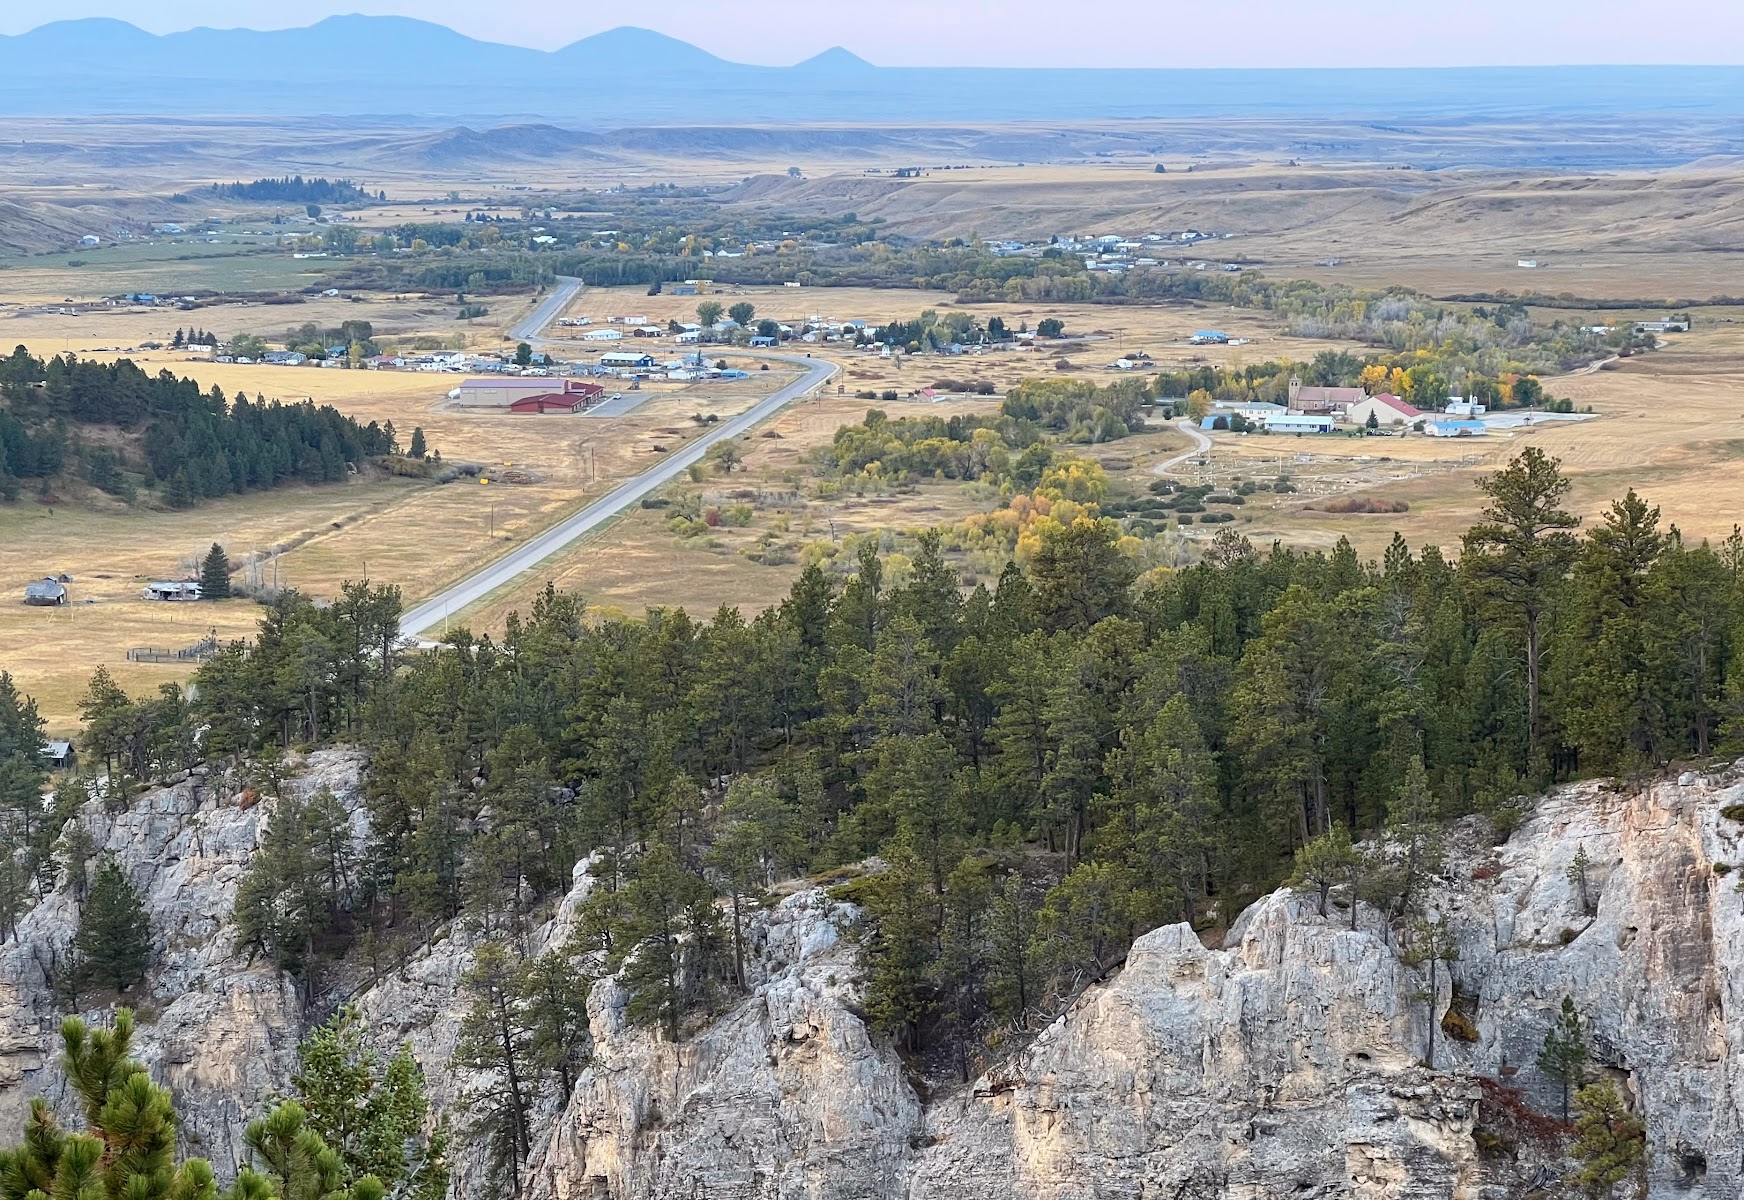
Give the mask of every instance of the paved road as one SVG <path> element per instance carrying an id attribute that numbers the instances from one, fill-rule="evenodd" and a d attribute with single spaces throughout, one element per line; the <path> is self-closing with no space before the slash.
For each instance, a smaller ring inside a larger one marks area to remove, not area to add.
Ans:
<path id="1" fill-rule="evenodd" d="M 1159 476 L 1167 475 L 1183 463 L 1199 455 L 1211 451 L 1213 441 L 1207 436 L 1187 417 L 1175 422 L 1177 428 L 1188 435 L 1195 442 L 1192 448 L 1167 460 L 1154 464 L 1150 469 L 1151 474 Z"/>
<path id="2" fill-rule="evenodd" d="M 509 330 L 506 335 L 510 340 L 534 342 L 571 301 L 581 288 L 583 281 L 576 277 L 558 276 L 554 290 L 525 318 Z"/>
<path id="3" fill-rule="evenodd" d="M 835 364 L 821 360 L 785 355 L 763 355 L 762 357 L 803 367 L 806 373 L 737 416 L 724 420 L 700 437 L 667 456 L 656 465 L 556 525 L 536 535 L 494 563 L 406 612 L 401 619 L 401 634 L 420 640 L 442 631 L 453 614 L 478 601 L 601 526 L 702 460 L 711 445 L 742 435 L 795 400 L 816 390 L 838 373 Z"/>

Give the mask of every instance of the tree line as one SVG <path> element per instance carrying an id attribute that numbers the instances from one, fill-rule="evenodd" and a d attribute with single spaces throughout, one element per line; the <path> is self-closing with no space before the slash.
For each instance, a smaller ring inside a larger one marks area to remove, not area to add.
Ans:
<path id="1" fill-rule="evenodd" d="M 385 191 L 371 193 L 349 179 L 306 178 L 299 174 L 281 177 L 263 178 L 250 182 L 214 183 L 209 191 L 218 198 L 262 202 L 283 202 L 329 204 L 355 203 L 386 199 Z"/>
<path id="2" fill-rule="evenodd" d="M 203 392 L 196 381 L 164 371 L 152 376 L 126 358 L 111 363 L 65 356 L 38 359 L 21 346 L 0 362 L 0 482 L 16 496 L 18 479 L 46 479 L 76 465 L 87 480 L 103 490 L 131 499 L 139 486 L 155 489 L 169 507 L 188 507 L 204 499 L 298 483 L 336 482 L 347 477 L 348 465 L 395 452 L 391 432 L 372 422 L 366 427 L 327 405 L 287 404 L 239 393 L 231 400 L 216 385 Z M 122 449 L 83 443 L 78 431 L 89 426 L 113 427 L 137 435 Z"/>

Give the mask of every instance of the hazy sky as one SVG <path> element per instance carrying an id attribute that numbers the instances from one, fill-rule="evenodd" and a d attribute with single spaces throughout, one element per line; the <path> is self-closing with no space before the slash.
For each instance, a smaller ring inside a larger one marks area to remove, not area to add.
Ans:
<path id="1" fill-rule="evenodd" d="M 638 5 L 556 0 L 310 0 L 289 6 L 281 0 L 59 0 L 51 6 L 0 1 L 0 33 L 18 33 L 53 17 L 112 16 L 160 33 L 201 25 L 267 28 L 310 23 L 326 15 L 358 11 L 421 17 L 488 40 L 554 47 L 619 24 L 657 28 L 738 61 L 787 64 L 838 43 L 881 65 L 1261 66 L 1648 63 L 1744 64 L 1744 4 L 1737 0 L 1691 0 L 1655 5 L 1633 0 L 1144 0 L 956 0 L 881 0 L 865 5 L 812 0 L 670 0 Z"/>

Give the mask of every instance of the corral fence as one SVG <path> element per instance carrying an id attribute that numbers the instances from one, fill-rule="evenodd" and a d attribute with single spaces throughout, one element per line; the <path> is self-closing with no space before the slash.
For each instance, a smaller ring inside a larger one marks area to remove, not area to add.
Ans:
<path id="1" fill-rule="evenodd" d="M 130 648 L 125 654 L 128 661 L 148 663 L 202 662 L 216 653 L 219 648 L 219 643 L 215 636 L 209 636 L 196 643 L 180 649 L 167 649 L 147 647 Z"/>

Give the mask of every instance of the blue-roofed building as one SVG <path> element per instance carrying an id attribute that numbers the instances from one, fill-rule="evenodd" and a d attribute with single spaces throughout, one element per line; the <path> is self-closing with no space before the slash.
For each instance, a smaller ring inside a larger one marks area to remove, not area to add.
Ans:
<path id="1" fill-rule="evenodd" d="M 1193 345 L 1215 345 L 1228 344 L 1230 340 L 1229 335 L 1223 331 L 1211 330 L 1201 330 L 1195 332 L 1189 340 Z"/>

